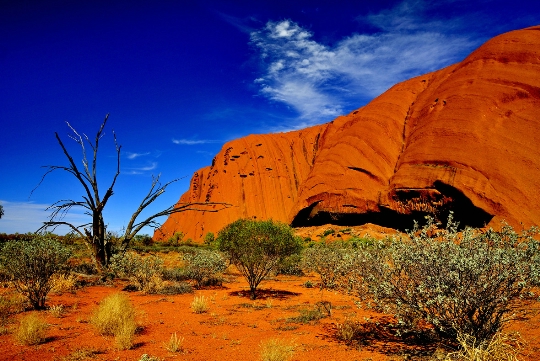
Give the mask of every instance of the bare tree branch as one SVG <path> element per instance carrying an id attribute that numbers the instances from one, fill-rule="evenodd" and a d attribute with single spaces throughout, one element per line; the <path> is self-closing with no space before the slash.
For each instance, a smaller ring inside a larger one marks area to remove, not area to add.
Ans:
<path id="1" fill-rule="evenodd" d="M 111 256 L 111 244 L 106 230 L 106 226 L 103 216 L 103 211 L 110 197 L 114 194 L 113 190 L 120 172 L 121 148 L 113 130 L 113 135 L 116 152 L 117 169 L 103 199 L 100 198 L 97 171 L 97 160 L 99 149 L 99 143 L 104 135 L 104 130 L 109 116 L 107 113 L 93 141 L 85 134 L 80 134 L 70 124 L 66 122 L 73 134 L 67 135 L 81 147 L 83 170 L 79 169 L 58 134 L 55 133 L 56 139 L 68 161 L 69 166 L 47 165 L 47 170 L 36 187 L 31 194 L 41 185 L 47 175 L 57 170 L 61 170 L 73 175 L 84 188 L 81 202 L 70 199 L 59 200 L 47 208 L 51 213 L 48 220 L 38 231 L 55 228 L 61 225 L 67 226 L 84 239 L 98 270 L 103 270 L 107 265 Z M 137 210 L 133 213 L 121 239 L 124 248 L 128 247 L 132 239 L 146 226 L 159 227 L 156 218 L 190 210 L 208 212 L 217 212 L 232 205 L 222 203 L 178 203 L 150 216 L 139 222 L 137 220 L 141 213 L 161 195 L 165 192 L 167 187 L 178 180 L 178 178 L 163 185 L 159 182 L 160 174 L 153 179 L 149 192 L 142 200 Z M 63 220 L 74 207 L 81 207 L 85 210 L 85 214 L 91 217 L 91 221 L 78 226 Z M 87 155 L 85 144 L 86 142 L 92 150 L 92 159 L 90 164 Z"/>

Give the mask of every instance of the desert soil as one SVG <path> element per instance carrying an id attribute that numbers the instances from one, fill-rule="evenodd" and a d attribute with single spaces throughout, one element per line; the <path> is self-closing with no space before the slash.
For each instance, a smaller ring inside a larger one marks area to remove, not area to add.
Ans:
<path id="1" fill-rule="evenodd" d="M 145 295 L 138 292 L 123 291 L 126 282 L 119 281 L 107 286 L 93 286 L 82 288 L 73 293 L 51 294 L 48 300 L 47 305 L 63 305 L 66 311 L 61 318 L 54 317 L 47 311 L 41 312 L 49 324 L 47 342 L 37 346 L 21 346 L 10 333 L 0 336 L 0 360 L 83 360 L 83 354 L 94 354 L 88 359 L 103 360 L 139 360 L 144 353 L 165 360 L 259 360 L 260 342 L 273 338 L 281 338 L 295 343 L 296 349 L 293 359 L 298 361 L 335 360 L 399 360 L 428 359 L 417 355 L 433 353 L 437 345 L 418 345 L 413 342 L 404 342 L 390 336 L 384 329 L 388 316 L 359 309 L 356 305 L 354 297 L 327 291 L 322 294 L 318 288 L 305 288 L 305 281 L 317 282 L 317 276 L 296 277 L 290 276 L 280 276 L 261 283 L 262 292 L 259 299 L 253 301 L 249 299 L 247 282 L 238 274 L 229 274 L 223 286 L 210 289 L 196 290 L 193 294 L 171 295 Z M 124 292 L 138 310 L 141 330 L 136 336 L 134 347 L 130 350 L 120 351 L 116 349 L 114 338 L 98 335 L 89 321 L 92 313 L 103 298 L 115 292 Z M 514 321 L 508 329 L 520 331 L 528 344 L 524 360 L 540 360 L 540 317 L 536 315 L 529 319 Z M 356 344 L 348 345 L 336 338 L 336 325 L 348 319 L 354 319 L 364 323 L 367 318 L 381 323 Z M 317 322 L 307 323 L 296 323 L 289 319 L 298 316 L 301 309 L 313 310 L 321 299 L 332 303 L 332 315 Z M 207 313 L 193 314 L 190 305 L 195 295 L 205 295 L 211 305 Z M 182 352 L 174 353 L 167 351 L 166 346 L 173 332 L 184 339 Z M 15 316 L 11 326 L 12 331 L 17 325 L 17 320 L 26 312 Z"/>

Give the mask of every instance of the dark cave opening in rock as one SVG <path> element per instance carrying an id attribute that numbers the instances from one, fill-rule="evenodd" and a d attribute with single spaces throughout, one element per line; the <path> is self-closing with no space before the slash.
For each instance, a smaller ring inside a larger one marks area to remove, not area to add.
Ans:
<path id="1" fill-rule="evenodd" d="M 369 223 L 381 226 L 395 229 L 402 232 L 413 229 L 415 220 L 420 225 L 426 224 L 426 216 L 431 216 L 441 223 L 445 227 L 450 212 L 453 212 L 453 217 L 454 221 L 459 222 L 459 230 L 468 226 L 477 228 L 483 227 L 489 223 L 493 216 L 484 210 L 474 205 L 470 199 L 457 189 L 438 180 L 434 184 L 435 189 L 451 201 L 437 207 L 435 211 L 431 212 L 423 211 L 412 211 L 408 213 L 399 212 L 381 205 L 379 207 L 379 211 L 363 213 L 336 213 L 323 210 L 313 213 L 314 209 L 319 202 L 314 203 L 300 211 L 291 223 L 291 226 L 295 227 L 318 226 L 327 224 L 331 224 L 343 226 L 357 226 Z"/>

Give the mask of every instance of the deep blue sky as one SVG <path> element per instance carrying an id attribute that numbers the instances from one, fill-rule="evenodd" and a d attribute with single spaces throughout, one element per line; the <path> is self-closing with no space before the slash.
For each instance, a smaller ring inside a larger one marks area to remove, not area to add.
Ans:
<path id="1" fill-rule="evenodd" d="M 486 40 L 503 32 L 540 24 L 540 1 L 437 1 L 435 6 L 428 1 L 158 1 L 4 1 L 0 1 L 0 201 L 6 213 L 0 221 L 0 232 L 34 232 L 47 217 L 45 207 L 60 199 L 80 199 L 81 187 L 71 175 L 61 172 L 53 173 L 29 196 L 44 172 L 43 165 L 65 165 L 66 161 L 53 134 L 58 132 L 78 162 L 81 158 L 80 151 L 68 137 L 67 121 L 80 132 L 93 137 L 106 113 L 110 113 L 106 135 L 102 141 L 99 174 L 104 193 L 114 171 L 113 129 L 122 147 L 121 174 L 105 213 L 110 230 L 120 231 L 147 191 L 153 175 L 161 174 L 164 181 L 185 177 L 169 188 L 150 211 L 156 212 L 173 203 L 187 190 L 192 172 L 208 164 L 226 141 L 253 133 L 285 131 L 325 122 L 365 104 L 397 82 L 446 66 L 461 60 Z M 73 211 L 65 220 L 82 223 L 85 219 L 81 212 Z"/>

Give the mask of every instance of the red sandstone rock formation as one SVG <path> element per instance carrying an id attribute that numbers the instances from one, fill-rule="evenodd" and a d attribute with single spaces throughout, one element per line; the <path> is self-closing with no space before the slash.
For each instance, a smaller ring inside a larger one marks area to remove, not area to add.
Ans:
<path id="1" fill-rule="evenodd" d="M 250 136 L 226 144 L 212 165 L 195 173 L 189 191 L 182 196 L 180 202 L 212 200 L 231 203 L 236 207 L 217 213 L 182 213 L 171 216 L 161 228 L 165 236 L 180 230 L 196 240 L 208 232 L 216 232 L 228 223 L 242 217 L 271 218 L 300 226 L 330 223 L 355 225 L 369 222 L 400 229 L 410 227 L 413 219 L 420 219 L 427 213 L 444 220 L 451 209 L 463 225 L 481 226 L 487 224 L 496 226 L 503 219 L 513 225 L 540 225 L 540 26 L 499 35 L 487 42 L 460 63 L 398 84 L 365 106 L 328 124 L 290 133 Z M 156 238 L 165 237 L 158 232 Z"/>
<path id="2" fill-rule="evenodd" d="M 154 235 L 154 239 L 166 239 L 177 231 L 182 232 L 189 238 L 200 240 L 209 232 L 215 233 L 228 224 L 240 218 L 248 217 L 286 221 L 290 210 L 298 200 L 298 189 L 306 179 L 313 165 L 318 148 L 320 134 L 328 126 L 325 124 L 294 132 L 263 135 L 252 135 L 226 143 L 222 149 L 214 159 L 212 165 L 196 172 L 191 181 L 190 189 L 180 198 L 179 202 L 227 202 L 233 206 L 215 213 L 190 211 L 170 216 L 160 229 Z"/>

